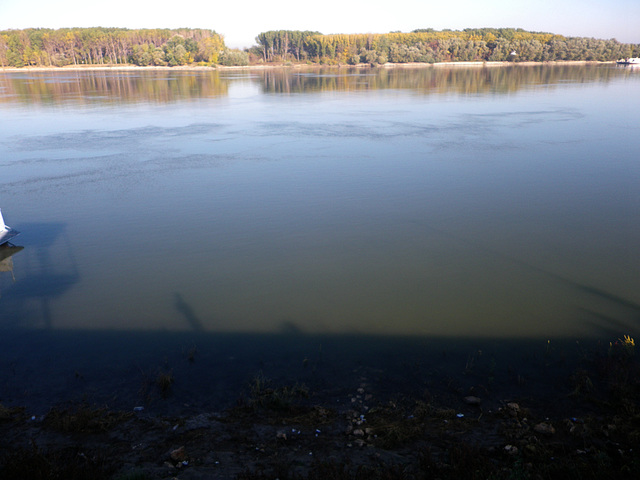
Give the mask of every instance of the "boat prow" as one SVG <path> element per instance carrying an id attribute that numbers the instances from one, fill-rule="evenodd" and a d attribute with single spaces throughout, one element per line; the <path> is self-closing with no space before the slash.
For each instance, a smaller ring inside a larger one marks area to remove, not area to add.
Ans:
<path id="1" fill-rule="evenodd" d="M 616 62 L 618 65 L 633 66 L 640 66 L 640 60 L 639 56 L 634 58 L 628 58 L 620 60 Z"/>
<path id="2" fill-rule="evenodd" d="M 0 246 L 6 244 L 11 239 L 19 234 L 20 232 L 12 228 L 5 224 L 3 219 L 1 209 L 0 211 Z"/>

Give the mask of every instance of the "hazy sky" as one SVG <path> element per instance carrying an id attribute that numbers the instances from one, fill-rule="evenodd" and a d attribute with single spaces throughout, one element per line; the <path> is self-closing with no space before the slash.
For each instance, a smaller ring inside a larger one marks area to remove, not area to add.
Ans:
<path id="1" fill-rule="evenodd" d="M 327 0 L 315 1 L 285 0 L 181 0 L 107 0 L 103 2 L 90 0 L 0 0 L 0 29 L 83 27 L 170 28 L 184 27 L 212 29 L 224 35 L 227 46 L 235 47 L 251 46 L 260 32 L 276 29 L 314 30 L 323 33 L 385 33 L 391 31 L 407 32 L 417 28 L 460 29 L 471 27 L 514 27 L 534 31 L 544 31 L 570 36 L 582 36 L 608 39 L 615 38 L 622 42 L 640 43 L 640 0 L 365 0 Z"/>

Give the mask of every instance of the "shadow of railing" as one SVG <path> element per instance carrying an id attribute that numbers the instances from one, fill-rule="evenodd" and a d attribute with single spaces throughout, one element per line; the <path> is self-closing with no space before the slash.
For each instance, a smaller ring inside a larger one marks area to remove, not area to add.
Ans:
<path id="1" fill-rule="evenodd" d="M 52 328 L 54 320 L 51 307 L 51 303 L 65 294 L 79 281 L 80 277 L 70 244 L 65 232 L 65 225 L 61 223 L 35 223 L 21 225 L 23 245 L 20 249 L 25 249 L 18 265 L 12 265 L 12 274 L 17 271 L 13 282 L 4 291 L 4 298 L 0 299 L 0 324 L 4 327 L 15 326 L 13 327 L 41 325 L 48 329 Z"/>

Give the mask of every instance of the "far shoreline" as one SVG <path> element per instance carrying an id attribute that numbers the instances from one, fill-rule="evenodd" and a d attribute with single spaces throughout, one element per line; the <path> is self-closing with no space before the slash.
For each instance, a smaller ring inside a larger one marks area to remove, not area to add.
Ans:
<path id="1" fill-rule="evenodd" d="M 602 65 L 615 64 L 615 61 L 577 61 L 511 62 L 472 61 L 468 62 L 408 63 L 388 63 L 376 65 L 365 63 L 353 65 L 340 64 L 336 65 L 295 63 L 291 64 L 266 64 L 239 66 L 224 66 L 220 65 L 208 66 L 193 65 L 177 66 L 139 66 L 130 64 L 74 65 L 59 67 L 52 66 L 46 67 L 0 67 L 0 73 L 29 72 L 89 71 L 187 71 L 200 72 L 205 71 L 250 70 L 295 69 L 310 69 L 333 68 L 337 69 L 348 68 L 382 68 L 386 69 L 407 68 L 415 68 L 472 67 L 479 68 L 517 66 L 553 66 L 576 65 Z"/>

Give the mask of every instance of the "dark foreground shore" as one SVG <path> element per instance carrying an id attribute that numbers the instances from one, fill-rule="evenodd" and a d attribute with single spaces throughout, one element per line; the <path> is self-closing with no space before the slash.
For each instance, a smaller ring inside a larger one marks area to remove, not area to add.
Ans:
<path id="1" fill-rule="evenodd" d="M 548 348 L 535 360 L 538 372 L 505 371 L 503 383 L 492 360 L 475 355 L 467 357 L 464 371 L 456 376 L 444 374 L 418 387 L 384 389 L 388 382 L 378 369 L 364 365 L 349 370 L 350 386 L 326 392 L 299 382 L 285 383 L 271 380 L 259 372 L 248 381 L 233 405 L 222 410 L 160 415 L 149 405 L 174 402 L 177 388 L 172 372 L 157 375 L 147 385 L 148 407 L 120 410 L 80 401 L 56 405 L 43 415 L 33 415 L 27 408 L 0 406 L 0 479 L 281 479 L 454 479 L 467 478 L 516 479 L 610 479 L 635 478 L 640 466 L 640 369 L 633 338 L 627 337 L 580 352 Z M 188 360 L 197 366 L 198 356 L 191 352 Z"/>

